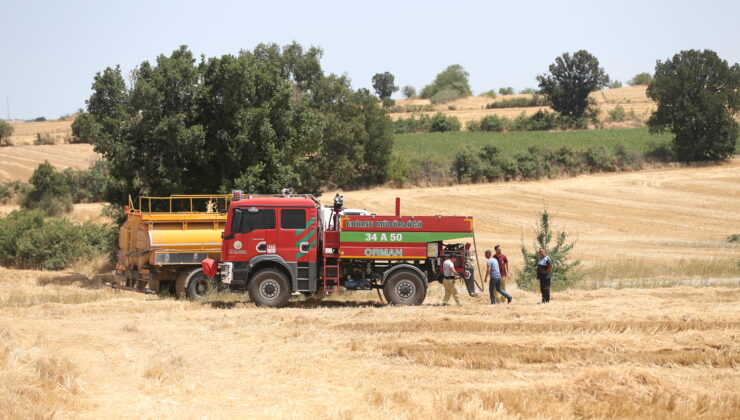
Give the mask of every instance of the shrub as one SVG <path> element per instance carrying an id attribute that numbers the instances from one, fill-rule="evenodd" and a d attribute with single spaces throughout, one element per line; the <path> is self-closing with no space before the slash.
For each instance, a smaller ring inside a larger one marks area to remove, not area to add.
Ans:
<path id="1" fill-rule="evenodd" d="M 528 88 L 521 89 L 519 93 L 522 94 L 532 94 L 532 95 L 536 94 L 536 91 L 532 88 Z"/>
<path id="2" fill-rule="evenodd" d="M 13 181 L 4 182 L 0 183 L 0 204 L 6 204 L 17 201 L 19 197 L 22 197 L 30 188 L 29 184 L 17 180 Z"/>
<path id="3" fill-rule="evenodd" d="M 627 83 L 631 86 L 643 85 L 647 85 L 653 80 L 653 76 L 650 73 L 644 72 L 636 75 L 630 80 Z"/>
<path id="4" fill-rule="evenodd" d="M 616 107 L 612 109 L 607 111 L 608 116 L 607 121 L 620 122 L 624 121 L 627 117 L 627 113 L 621 105 L 617 105 Z"/>
<path id="5" fill-rule="evenodd" d="M 649 160 L 659 162 L 671 162 L 677 160 L 676 155 L 674 150 L 671 144 L 664 143 L 660 144 L 652 143 L 648 145 L 648 151 L 643 155 Z"/>
<path id="6" fill-rule="evenodd" d="M 400 118 L 394 121 L 394 134 L 399 134 L 429 132 L 431 125 L 431 117 L 425 114 L 423 114 L 417 118 L 413 115 L 408 119 Z"/>
<path id="7" fill-rule="evenodd" d="M 491 89 L 491 90 L 484 92 L 479 96 L 487 96 L 491 98 L 496 98 L 497 94 L 496 94 L 495 90 Z"/>
<path id="8" fill-rule="evenodd" d="M 51 145 L 55 144 L 55 140 L 54 138 L 50 133 L 46 132 L 41 132 L 37 133 L 37 136 L 34 141 L 34 145 Z"/>
<path id="9" fill-rule="evenodd" d="M 510 95 L 514 94 L 514 88 L 512 87 L 503 87 L 498 90 L 498 93 L 503 96 Z"/>
<path id="10" fill-rule="evenodd" d="M 559 123 L 559 118 L 558 114 L 547 111 L 540 110 L 531 116 L 530 119 L 529 129 L 535 131 L 544 131 L 554 129 L 558 127 Z"/>
<path id="11" fill-rule="evenodd" d="M 413 86 L 407 85 L 401 88 L 404 97 L 408 99 L 416 97 L 417 93 L 415 88 Z"/>
<path id="12" fill-rule="evenodd" d="M 0 264 L 4 266 L 25 269 L 38 269 L 57 270 L 66 268 L 80 260 L 92 258 L 98 255 L 105 255 L 110 257 L 115 254 L 117 230 L 113 225 L 98 225 L 88 222 L 79 224 L 65 219 L 45 219 L 42 211 L 15 210 L 0 220 L 0 249 L 4 249 L 0 256 Z"/>
<path id="13" fill-rule="evenodd" d="M 30 181 L 32 188 L 26 193 L 21 202 L 22 209 L 39 209 L 49 216 L 55 216 L 72 211 L 72 199 L 70 186 L 66 178 L 62 173 L 55 171 L 52 165 L 47 160 L 37 167 L 31 177 Z"/>
<path id="14" fill-rule="evenodd" d="M 726 238 L 727 242 L 731 243 L 735 243 L 740 242 L 740 234 L 734 234 L 730 235 Z"/>
<path id="15" fill-rule="evenodd" d="M 489 115 L 482 118 L 479 123 L 479 127 L 480 131 L 489 132 L 500 132 L 507 128 L 508 124 L 507 125 L 508 120 L 504 118 L 494 115 Z"/>
<path id="16" fill-rule="evenodd" d="M 486 105 L 486 109 L 506 108 L 525 107 L 535 107 L 550 106 L 550 103 L 545 96 L 535 95 L 528 97 L 524 97 L 507 99 L 496 102 L 491 103 Z"/>
<path id="17" fill-rule="evenodd" d="M 474 154 L 468 151 L 461 151 L 456 154 L 452 164 L 452 170 L 459 183 L 474 182 L 478 181 L 480 179 L 481 169 L 481 163 L 478 157 Z"/>
<path id="18" fill-rule="evenodd" d="M 474 132 L 482 131 L 480 129 L 480 121 L 473 120 L 469 120 L 471 121 L 466 122 L 466 127 L 467 131 Z"/>
<path id="19" fill-rule="evenodd" d="M 394 106 L 396 101 L 390 98 L 386 98 L 382 100 L 382 103 L 383 107 L 388 108 L 390 108 Z"/>
<path id="20" fill-rule="evenodd" d="M 567 172 L 574 175 L 582 172 L 583 168 L 583 163 L 579 154 L 569 146 L 562 146 L 561 148 L 551 153 L 550 158 L 555 164 L 563 168 Z"/>
<path id="21" fill-rule="evenodd" d="M 448 102 L 453 101 L 464 96 L 459 90 L 450 88 L 441 90 L 429 98 L 433 104 L 439 104 Z"/>
<path id="22" fill-rule="evenodd" d="M 564 290 L 575 286 L 582 277 L 575 269 L 580 263 L 579 259 L 571 262 L 569 255 L 576 243 L 566 244 L 568 235 L 565 231 L 553 232 L 551 228 L 550 214 L 545 210 L 540 216 L 536 226 L 534 244 L 532 253 L 525 247 L 523 237 L 521 243 L 521 250 L 524 262 L 524 266 L 516 273 L 516 282 L 518 287 L 524 290 L 532 291 L 536 290 L 536 265 L 539 258 L 538 252 L 540 248 L 544 249 L 552 261 L 553 265 L 551 288 L 555 290 Z M 550 245 L 555 234 L 555 245 Z"/>
<path id="23" fill-rule="evenodd" d="M 431 123 L 429 129 L 430 132 L 441 132 L 460 131 L 461 124 L 458 118 L 451 116 L 447 116 L 441 112 L 434 115 L 431 119 Z"/>
<path id="24" fill-rule="evenodd" d="M 596 146 L 590 146 L 585 150 L 584 155 L 586 163 L 592 171 L 615 171 L 617 168 L 617 163 L 615 157 L 602 145 L 598 145 Z"/>
<path id="25" fill-rule="evenodd" d="M 414 158 L 409 161 L 408 174 L 407 180 L 417 185 L 433 185 L 446 184 L 450 182 L 450 163 L 440 156 L 432 157 L 427 156 L 423 157 Z"/>
<path id="26" fill-rule="evenodd" d="M 612 80 L 614 81 L 610 81 L 607 85 L 607 88 L 610 89 L 620 88 L 623 86 L 621 81 L 617 80 Z"/>
<path id="27" fill-rule="evenodd" d="M 624 169 L 640 169 L 642 165 L 641 165 L 639 152 L 632 150 L 628 150 L 626 146 L 620 143 L 614 147 L 614 157 L 619 168 Z"/>
<path id="28" fill-rule="evenodd" d="M 461 97 L 470 96 L 472 92 L 469 85 L 469 75 L 462 66 L 456 64 L 447 67 L 445 70 L 437 75 L 433 83 L 424 87 L 419 95 L 423 98 L 435 100 L 431 99 L 442 91 L 447 90 L 456 91 L 455 95 L 455 99 Z M 451 95 L 449 92 L 447 95 Z"/>
<path id="29" fill-rule="evenodd" d="M 14 127 L 9 123 L 0 119 L 0 146 L 9 146 L 13 145 L 11 138 L 14 131 Z"/>

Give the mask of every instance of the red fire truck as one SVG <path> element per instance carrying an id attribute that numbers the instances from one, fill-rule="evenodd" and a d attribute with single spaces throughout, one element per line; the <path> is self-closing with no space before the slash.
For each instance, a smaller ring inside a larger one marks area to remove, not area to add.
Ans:
<path id="1" fill-rule="evenodd" d="M 299 292 L 308 295 L 328 293 L 344 290 L 363 290 L 382 289 L 388 303 L 399 305 L 420 305 L 425 299 L 429 281 L 440 280 L 442 263 L 447 258 L 452 258 L 458 271 L 470 283 L 473 279 L 470 243 L 445 243 L 473 236 L 473 217 L 445 216 L 400 216 L 400 199 L 396 199 L 396 214 L 387 216 L 375 215 L 342 214 L 343 199 L 337 194 L 330 212 L 325 212 L 316 198 L 310 195 L 244 195 L 236 191 L 229 209 L 223 235 L 220 261 L 205 259 L 202 263 L 204 278 L 202 288 L 194 288 L 205 292 L 215 284 L 236 291 L 248 291 L 251 299 L 258 305 L 276 307 L 285 305 L 293 293 Z"/>

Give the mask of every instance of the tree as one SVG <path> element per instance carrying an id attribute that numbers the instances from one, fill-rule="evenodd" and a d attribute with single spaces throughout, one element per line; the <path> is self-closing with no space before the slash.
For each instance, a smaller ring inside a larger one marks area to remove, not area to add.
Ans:
<path id="1" fill-rule="evenodd" d="M 47 161 L 38 165 L 34 171 L 30 179 L 32 187 L 23 198 L 21 202 L 21 207 L 27 209 L 38 209 L 50 216 L 56 216 L 63 213 L 69 213 L 72 209 L 72 204 L 71 189 L 66 177 L 62 172 L 57 172 L 49 162 Z"/>
<path id="2" fill-rule="evenodd" d="M 647 88 L 647 96 L 657 102 L 657 109 L 647 121 L 652 133 L 669 131 L 674 134 L 673 145 L 677 158 L 683 161 L 700 161 L 726 159 L 732 156 L 735 150 L 740 129 L 735 118 L 740 110 L 740 66 L 736 63 L 731 67 L 712 50 L 689 50 L 680 52 L 664 62 L 657 60 L 654 79 Z"/>
<path id="3" fill-rule="evenodd" d="M 416 97 L 417 93 L 415 88 L 413 86 L 407 85 L 402 88 L 402 93 L 404 97 L 408 99 Z"/>
<path id="4" fill-rule="evenodd" d="M 13 144 L 10 138 L 14 131 L 14 127 L 9 123 L 0 119 L 0 146 L 10 146 Z"/>
<path id="5" fill-rule="evenodd" d="M 513 95 L 514 93 L 514 88 L 512 87 L 501 87 L 503 88 L 499 88 L 498 93 L 503 96 L 509 95 Z"/>
<path id="6" fill-rule="evenodd" d="M 373 87 L 377 94 L 380 99 L 384 101 L 390 98 L 393 93 L 399 90 L 399 87 L 395 86 L 394 81 L 394 76 L 389 72 L 375 74 L 372 78 L 372 83 Z"/>
<path id="7" fill-rule="evenodd" d="M 99 136 L 100 126 L 93 115 L 85 112 L 80 112 L 73 122 L 71 126 L 74 143 L 90 143 Z"/>
<path id="8" fill-rule="evenodd" d="M 456 64 L 448 67 L 442 72 L 438 74 L 433 82 L 423 88 L 420 94 L 421 98 L 430 99 L 435 103 L 439 103 L 453 100 L 458 98 L 473 95 L 469 83 L 469 75 L 462 66 Z"/>
<path id="9" fill-rule="evenodd" d="M 552 261 L 553 266 L 551 287 L 555 290 L 564 290 L 576 284 L 580 279 L 580 275 L 574 269 L 580 264 L 580 260 L 570 261 L 569 255 L 576 243 L 566 244 L 568 235 L 565 231 L 552 232 L 550 214 L 545 210 L 541 214 L 537 223 L 535 242 L 531 252 L 526 248 L 522 238 L 521 249 L 524 262 L 523 268 L 517 272 L 516 279 L 517 286 L 522 289 L 531 291 L 535 290 L 536 270 L 536 264 L 539 259 L 539 248 L 544 249 Z M 551 244 L 555 234 L 555 245 Z"/>
<path id="10" fill-rule="evenodd" d="M 612 80 L 614 81 L 610 81 L 607 85 L 607 88 L 610 89 L 620 88 L 623 86 L 621 81 L 617 80 Z"/>
<path id="11" fill-rule="evenodd" d="M 540 90 L 552 103 L 553 109 L 563 115 L 570 117 L 582 117 L 589 106 L 588 97 L 591 92 L 603 88 L 609 82 L 609 78 L 599 64 L 598 59 L 584 50 L 579 50 L 572 55 L 565 53 L 561 56 L 556 58 L 555 62 L 549 66 L 550 75 L 537 75 Z"/>
<path id="12" fill-rule="evenodd" d="M 647 86 L 653 79 L 652 75 L 651 74 L 646 72 L 643 72 L 636 75 L 631 79 L 627 82 L 630 86 L 644 85 Z"/>
<path id="13" fill-rule="evenodd" d="M 320 66 L 321 49 L 313 47 L 305 51 L 298 43 L 281 47 L 274 44 L 259 44 L 253 51 L 196 60 L 185 45 L 168 56 L 160 55 L 154 63 L 142 62 L 128 87 L 118 67 L 106 69 L 96 75 L 87 111 L 74 131 L 79 138 L 88 137 L 96 150 L 110 162 L 110 181 L 106 188 L 108 200 L 117 203 L 125 202 L 127 195 L 225 192 L 235 188 L 256 193 L 273 193 L 287 187 L 304 192 L 316 192 L 328 185 L 347 188 L 384 182 L 392 143 L 390 119 L 368 90 L 353 91 L 346 76 L 325 75 Z"/>

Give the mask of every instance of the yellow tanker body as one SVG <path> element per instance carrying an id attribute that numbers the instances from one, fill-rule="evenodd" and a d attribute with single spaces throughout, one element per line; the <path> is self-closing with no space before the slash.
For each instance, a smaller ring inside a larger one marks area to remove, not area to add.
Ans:
<path id="1" fill-rule="evenodd" d="M 126 209 L 127 219 L 121 227 L 119 234 L 119 262 L 117 268 L 117 279 L 121 286 L 158 292 L 170 292 L 178 295 L 189 294 L 188 288 L 207 287 L 207 278 L 202 274 L 201 261 L 206 258 L 218 258 L 221 250 L 222 235 L 231 199 L 231 195 L 175 195 L 168 197 L 139 197 L 137 208 L 130 199 Z"/>

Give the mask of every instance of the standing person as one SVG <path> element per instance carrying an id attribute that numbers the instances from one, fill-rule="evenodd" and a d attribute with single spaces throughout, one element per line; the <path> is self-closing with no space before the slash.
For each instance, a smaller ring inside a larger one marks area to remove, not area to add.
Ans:
<path id="1" fill-rule="evenodd" d="M 550 289 L 553 265 L 551 260 L 543 248 L 539 248 L 539 254 L 540 258 L 537 263 L 537 277 L 540 283 L 540 287 L 542 296 L 542 303 L 548 303 L 550 300 Z"/>
<path id="2" fill-rule="evenodd" d="M 500 245 L 497 245 L 493 248 L 495 252 L 494 257 L 497 261 L 499 265 L 499 270 L 501 274 L 501 288 L 505 290 L 507 286 L 507 282 L 509 275 L 509 270 L 508 259 L 504 253 L 503 255 Z M 500 298 L 498 302 L 503 303 L 503 296 L 499 294 Z"/>
<path id="3" fill-rule="evenodd" d="M 447 258 L 443 264 L 443 284 L 445 289 L 445 293 L 442 304 L 447 306 L 450 296 L 454 297 L 455 301 L 458 306 L 461 306 L 461 302 L 459 297 L 458 292 L 455 286 L 455 280 L 457 273 L 455 268 L 454 263 L 451 258 Z"/>
<path id="4" fill-rule="evenodd" d="M 497 291 L 503 296 L 507 298 L 507 303 L 511 303 L 512 298 L 506 291 L 501 288 L 501 273 L 497 259 L 492 257 L 492 253 L 489 249 L 485 251 L 485 256 L 487 260 L 486 267 L 486 278 L 489 278 L 490 283 L 489 285 L 489 289 L 491 304 L 496 304 L 495 297 L 495 292 Z"/>

